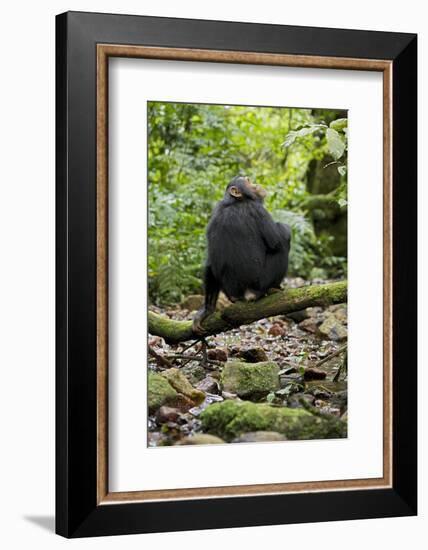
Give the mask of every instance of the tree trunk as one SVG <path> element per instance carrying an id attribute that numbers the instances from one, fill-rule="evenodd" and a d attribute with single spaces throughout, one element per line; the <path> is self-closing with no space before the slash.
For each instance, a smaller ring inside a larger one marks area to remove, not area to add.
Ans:
<path id="1" fill-rule="evenodd" d="M 202 324 L 207 336 L 229 330 L 268 317 L 279 315 L 283 315 L 310 307 L 319 306 L 324 307 L 334 304 L 347 302 L 347 281 L 287 289 L 267 296 L 255 302 L 239 302 L 232 304 L 222 311 L 217 311 L 206 319 Z M 175 343 L 198 338 L 192 331 L 192 321 L 175 321 L 149 311 L 149 334 L 160 336 L 171 343 Z"/>

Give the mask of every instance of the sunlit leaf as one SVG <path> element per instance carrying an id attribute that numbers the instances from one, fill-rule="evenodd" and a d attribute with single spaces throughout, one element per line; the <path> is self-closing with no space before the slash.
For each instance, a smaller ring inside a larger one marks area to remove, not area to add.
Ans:
<path id="1" fill-rule="evenodd" d="M 337 131 L 329 127 L 326 132 L 327 142 L 328 148 L 330 153 L 335 160 L 337 160 L 341 158 L 345 150 L 345 144 L 343 140 Z"/>
<path id="2" fill-rule="evenodd" d="M 340 118 L 335 120 L 330 123 L 330 128 L 331 128 L 337 131 L 345 131 L 346 127 L 347 129 L 348 122 L 347 118 Z"/>

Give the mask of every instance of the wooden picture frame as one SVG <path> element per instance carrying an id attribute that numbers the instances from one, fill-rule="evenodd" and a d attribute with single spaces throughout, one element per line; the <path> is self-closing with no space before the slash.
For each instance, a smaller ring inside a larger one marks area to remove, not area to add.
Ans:
<path id="1" fill-rule="evenodd" d="M 74 537 L 350 519 L 415 515 L 417 510 L 416 471 L 416 73 L 417 37 L 411 34 L 375 32 L 70 12 L 57 16 L 56 59 L 57 250 L 56 455 L 56 530 L 59 535 Z M 383 192 L 384 285 L 383 368 L 383 477 L 376 479 L 344 480 L 120 493 L 108 492 L 107 394 L 108 390 L 108 280 L 107 257 L 108 227 L 107 211 L 108 197 L 108 58 L 123 57 L 374 71 L 383 72 L 384 187 Z"/>

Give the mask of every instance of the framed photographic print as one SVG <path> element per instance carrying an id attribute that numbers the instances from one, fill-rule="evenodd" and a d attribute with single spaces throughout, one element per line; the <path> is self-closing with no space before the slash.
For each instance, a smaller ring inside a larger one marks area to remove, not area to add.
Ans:
<path id="1" fill-rule="evenodd" d="M 57 534 L 74 537 L 415 515 L 417 510 L 416 417 L 416 35 L 409 34 L 70 12 L 56 16 L 57 238 L 56 503 Z"/>

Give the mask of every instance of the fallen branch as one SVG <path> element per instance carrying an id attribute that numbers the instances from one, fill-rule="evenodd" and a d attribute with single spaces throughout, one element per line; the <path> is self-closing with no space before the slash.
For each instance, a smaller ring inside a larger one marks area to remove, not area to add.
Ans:
<path id="1" fill-rule="evenodd" d="M 321 360 L 317 363 L 315 365 L 316 368 L 318 368 L 324 364 L 328 362 L 339 355 L 347 349 L 347 344 L 345 344 Z"/>
<path id="2" fill-rule="evenodd" d="M 334 304 L 347 302 L 347 281 L 341 281 L 333 283 L 292 288 L 269 295 L 255 302 L 237 302 L 229 306 L 222 311 L 217 311 L 206 319 L 203 323 L 203 327 L 206 331 L 206 336 L 215 334 L 248 324 L 261 319 L 278 315 L 283 315 L 311 307 L 319 306 L 324 307 Z M 199 337 L 192 332 L 192 321 L 176 321 L 149 311 L 149 334 L 160 336 L 171 343 L 177 343 Z"/>
<path id="3" fill-rule="evenodd" d="M 187 361 L 182 366 L 187 363 L 193 361 L 205 363 L 205 362 L 214 364 L 215 365 L 223 365 L 223 362 L 217 360 L 209 359 L 208 359 L 203 356 L 196 355 L 192 356 L 190 356 L 186 354 L 174 354 L 172 355 L 168 355 L 167 354 L 166 359 L 170 360 L 171 359 L 186 359 Z"/>

